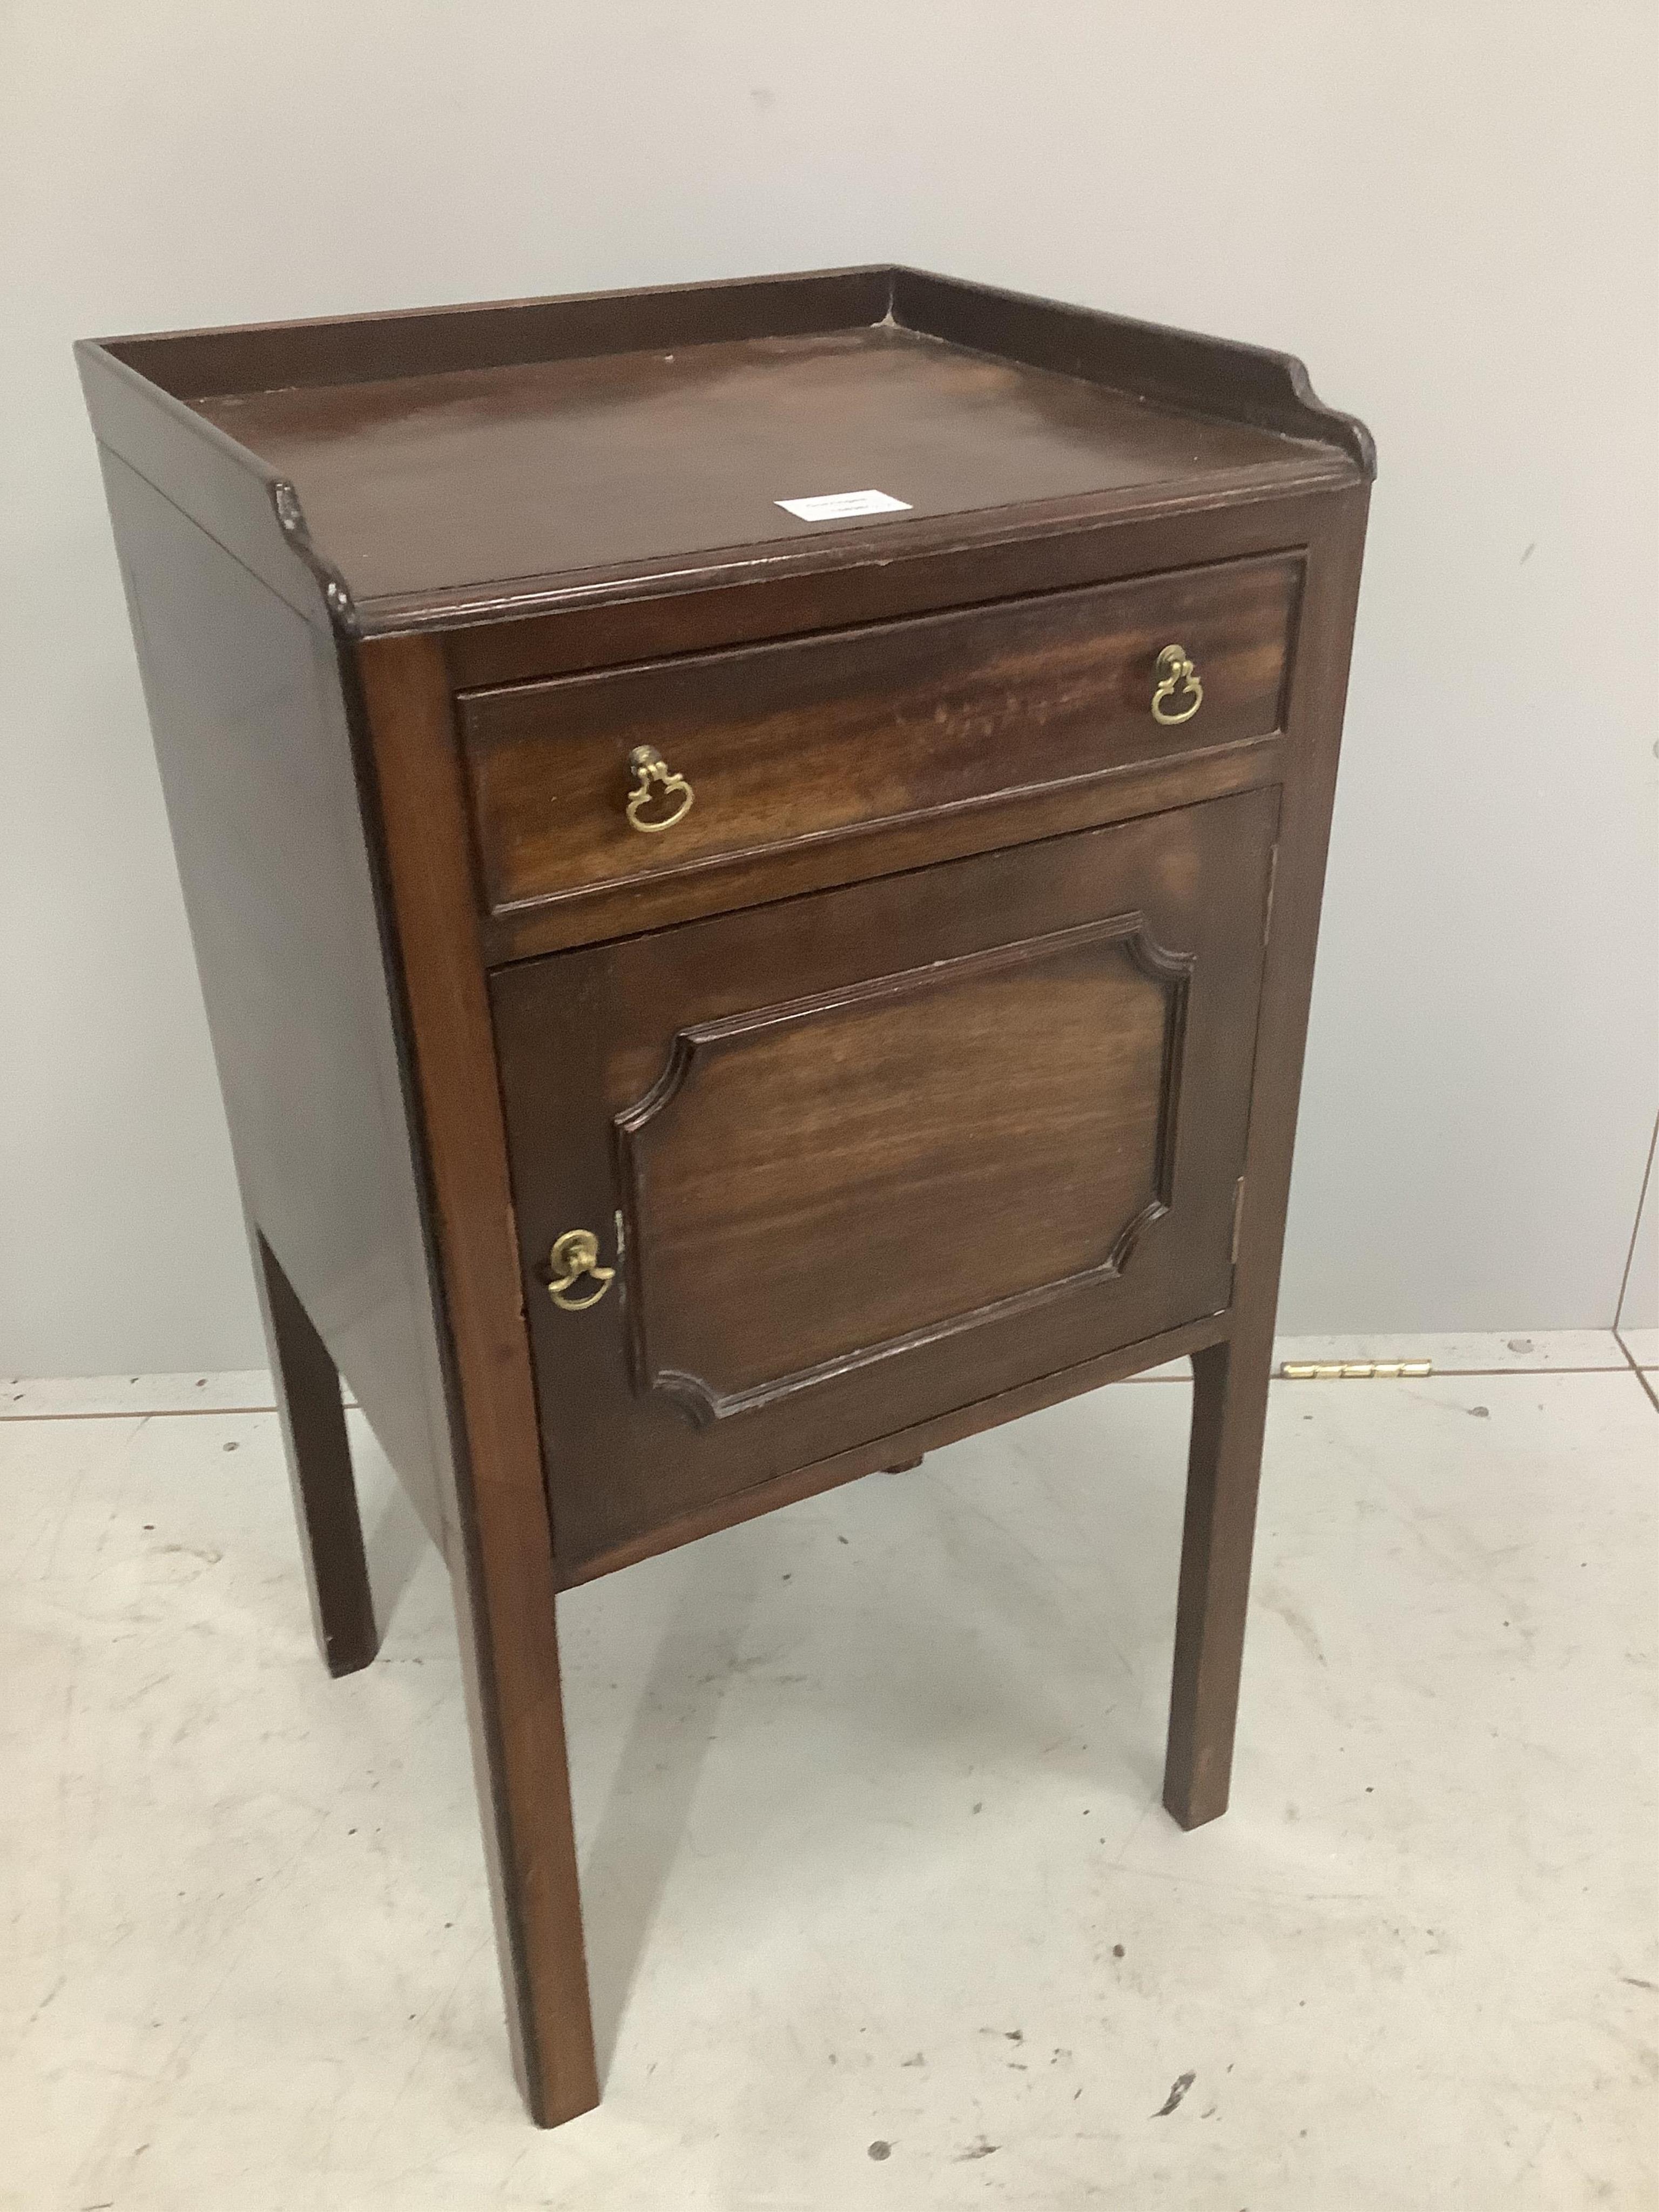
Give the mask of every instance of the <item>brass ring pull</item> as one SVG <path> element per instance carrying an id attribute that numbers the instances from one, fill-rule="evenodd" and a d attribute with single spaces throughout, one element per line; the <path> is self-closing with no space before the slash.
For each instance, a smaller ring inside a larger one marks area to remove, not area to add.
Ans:
<path id="1" fill-rule="evenodd" d="M 554 1303 L 566 1311 L 580 1311 L 595 1304 L 604 1297 L 614 1278 L 615 1269 L 598 1266 L 599 1244 L 597 1237 L 588 1231 L 579 1229 L 562 1233 L 552 1247 L 549 1261 L 554 1274 L 547 1287 Z M 571 1290 L 586 1279 L 595 1285 L 586 1296 L 570 1297 Z"/>
<path id="2" fill-rule="evenodd" d="M 671 829 L 684 817 L 693 804 L 693 787 L 684 777 L 669 769 L 659 753 L 653 746 L 639 745 L 631 750 L 628 763 L 636 780 L 627 801 L 626 812 L 630 828 L 643 834 L 659 834 Z M 654 787 L 656 796 L 664 803 L 673 802 L 672 811 L 658 820 L 641 819 L 644 808 L 652 803 Z"/>
<path id="3" fill-rule="evenodd" d="M 1170 644 L 1160 651 L 1156 665 L 1157 680 L 1151 701 L 1151 711 L 1154 720 L 1164 725 L 1178 725 L 1190 720 L 1198 711 L 1203 701 L 1203 687 L 1182 645 Z M 1182 702 L 1177 709 L 1170 712 L 1170 702 L 1178 697 Z"/>

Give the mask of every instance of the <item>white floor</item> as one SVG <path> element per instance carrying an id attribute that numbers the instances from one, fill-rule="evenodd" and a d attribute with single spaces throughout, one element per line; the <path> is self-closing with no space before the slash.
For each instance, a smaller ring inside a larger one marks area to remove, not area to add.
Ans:
<path id="1" fill-rule="evenodd" d="M 363 1480 L 377 1579 L 395 1611 L 381 1662 L 336 1686 L 313 1654 L 276 1429 L 258 1376 L 1 1390 L 0 2203 L 9 2212 L 453 2212 L 453 2208 L 1111 2207 L 1135 2212 L 1556 2212 L 1657 2203 L 1654 1648 L 1659 1407 L 1610 1336 L 1444 1341 L 1462 1372 L 1427 1381 L 1275 1384 L 1233 1811 L 1184 1838 L 1158 1805 L 1188 1389 L 1179 1379 L 1126 1384 L 633 1570 L 561 1601 L 605 2106 L 562 2131 L 533 2131 L 516 2100 L 505 2047 L 446 1586 L 369 1443 Z"/>

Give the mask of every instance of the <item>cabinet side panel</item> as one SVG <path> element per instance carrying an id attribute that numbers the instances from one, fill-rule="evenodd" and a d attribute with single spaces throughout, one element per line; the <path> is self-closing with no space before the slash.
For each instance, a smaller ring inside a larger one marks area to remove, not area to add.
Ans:
<path id="1" fill-rule="evenodd" d="M 431 1532 L 443 1543 L 447 1425 L 425 1243 L 380 937 L 336 651 L 331 640 L 240 565 L 106 447 L 103 465 L 167 803 L 245 1205 L 282 1265 Z"/>

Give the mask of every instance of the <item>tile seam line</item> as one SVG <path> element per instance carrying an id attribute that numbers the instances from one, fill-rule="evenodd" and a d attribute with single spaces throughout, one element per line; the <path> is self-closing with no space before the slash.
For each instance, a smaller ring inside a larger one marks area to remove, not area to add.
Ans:
<path id="1" fill-rule="evenodd" d="M 22 1413 L 0 1412 L 0 1425 L 82 1420 L 96 1420 L 190 1419 L 276 1413 L 273 1401 L 258 1404 L 223 1406 L 162 1407 L 137 1405 L 130 1407 L 96 1408 L 78 1411 Z M 347 1413 L 361 1411 L 355 1401 L 343 1401 Z"/>
<path id="2" fill-rule="evenodd" d="M 1287 1377 L 1275 1373 L 1270 1379 L 1274 1383 L 1336 1381 L 1415 1382 L 1454 1379 L 1537 1379 L 1540 1377 L 1635 1372 L 1645 1383 L 1645 1372 L 1620 1340 L 1623 1360 L 1596 1365 L 1554 1365 L 1534 1367 L 1436 1367 L 1431 1376 L 1397 1377 Z M 0 1412 L 0 1425 L 88 1420 L 191 1419 L 276 1413 L 274 1401 L 262 1403 L 227 1406 L 159 1407 L 149 1405 L 59 1412 Z M 1121 1382 L 1135 1384 L 1190 1385 L 1190 1376 L 1139 1375 L 1121 1378 Z M 361 1411 L 354 1401 L 344 1401 L 347 1412 Z"/>
<path id="3" fill-rule="evenodd" d="M 1659 1152 L 1659 1115 L 1656 1115 L 1655 1126 L 1650 1142 L 1628 1247 L 1621 1275 L 1612 1326 L 1613 1332 L 1617 1339 L 1623 1322 L 1624 1310 L 1656 1155 Z M 1630 1354 L 1620 1338 L 1622 1349 Z"/>
<path id="4" fill-rule="evenodd" d="M 1656 1409 L 1659 1413 L 1659 1389 L 1656 1389 L 1650 1371 L 1644 1368 L 1634 1352 L 1626 1341 L 1619 1328 L 1615 1327 L 1612 1333 L 1638 1382 Z"/>

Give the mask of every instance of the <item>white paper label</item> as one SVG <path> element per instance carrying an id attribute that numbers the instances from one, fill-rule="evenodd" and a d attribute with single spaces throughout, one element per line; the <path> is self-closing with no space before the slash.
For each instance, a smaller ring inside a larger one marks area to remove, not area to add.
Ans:
<path id="1" fill-rule="evenodd" d="M 805 521 L 823 521 L 909 509 L 911 504 L 874 489 L 859 491 L 775 501 L 776 504 Z"/>

